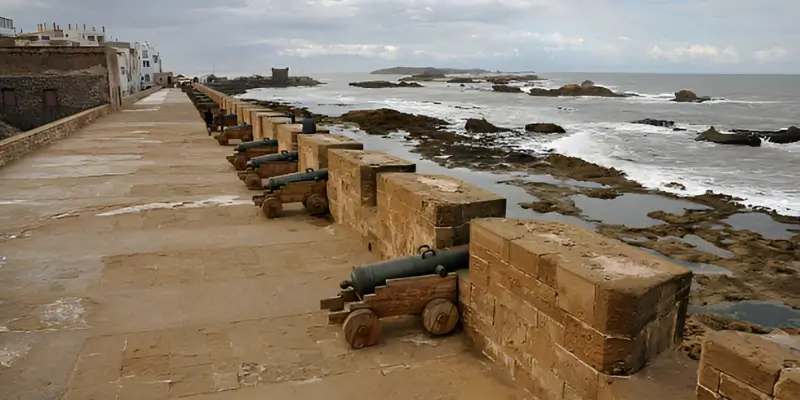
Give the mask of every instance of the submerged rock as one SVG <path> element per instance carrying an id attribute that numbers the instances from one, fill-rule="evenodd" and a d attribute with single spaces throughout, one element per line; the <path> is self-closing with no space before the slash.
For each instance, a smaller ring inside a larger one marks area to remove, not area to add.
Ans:
<path id="1" fill-rule="evenodd" d="M 462 83 L 460 84 L 467 83 L 474 83 L 474 80 L 471 78 L 460 77 L 456 77 L 447 81 L 447 83 Z"/>
<path id="2" fill-rule="evenodd" d="M 464 128 L 469 132 L 474 133 L 490 133 L 505 132 L 510 131 L 510 129 L 499 127 L 492 124 L 484 119 L 468 118 Z"/>
<path id="3" fill-rule="evenodd" d="M 354 82 L 349 84 L 349 86 L 359 87 L 364 88 L 386 88 L 409 87 L 424 87 L 416 82 L 404 82 L 396 83 L 385 81 L 365 81 L 363 82 Z"/>
<path id="4" fill-rule="evenodd" d="M 699 134 L 695 139 L 697 141 L 706 141 L 719 144 L 738 145 L 745 145 L 753 147 L 757 147 L 761 145 L 761 139 L 758 135 L 739 133 L 727 134 L 718 132 L 713 126 L 706 131 Z"/>
<path id="5" fill-rule="evenodd" d="M 785 144 L 800 142 L 800 128 L 791 125 L 789 128 L 777 131 L 762 131 L 738 129 L 732 129 L 731 132 L 745 134 L 757 135 L 763 139 L 768 140 L 770 143 Z"/>
<path id="6" fill-rule="evenodd" d="M 544 133 L 566 133 L 565 129 L 557 124 L 549 123 L 534 123 L 525 125 L 525 130 L 529 132 Z"/>
<path id="7" fill-rule="evenodd" d="M 593 85 L 594 84 L 585 86 L 576 84 L 568 84 L 556 89 L 549 89 L 534 88 L 530 90 L 529 95 L 532 96 L 548 97 L 571 96 L 582 96 L 605 97 L 626 97 L 626 95 L 613 92 L 613 91 L 605 87 Z"/>
<path id="8" fill-rule="evenodd" d="M 711 100 L 711 98 L 706 96 L 702 97 L 698 97 L 693 91 L 687 90 L 681 90 L 674 93 L 675 97 L 672 101 L 679 102 L 694 102 L 699 103 Z"/>
<path id="9" fill-rule="evenodd" d="M 633 121 L 630 123 L 639 124 L 644 124 L 654 126 L 670 128 L 674 127 L 674 121 L 645 118 L 645 119 Z"/>
<path id="10" fill-rule="evenodd" d="M 499 84 L 497 85 L 493 85 L 492 87 L 493 91 L 499 92 L 512 93 L 522 93 L 522 92 L 521 88 L 512 86 L 510 86 L 503 84 Z"/>

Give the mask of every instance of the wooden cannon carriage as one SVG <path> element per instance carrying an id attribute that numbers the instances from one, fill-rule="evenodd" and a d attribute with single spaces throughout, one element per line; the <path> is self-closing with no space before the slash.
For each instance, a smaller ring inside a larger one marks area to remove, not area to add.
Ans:
<path id="1" fill-rule="evenodd" d="M 282 211 L 282 204 L 301 202 L 311 215 L 323 215 L 328 213 L 329 209 L 327 194 L 327 183 L 328 173 L 327 169 L 315 170 L 310 169 L 305 172 L 293 173 L 270 178 L 264 187 L 267 191 L 263 194 L 252 197 L 254 204 L 261 209 L 265 216 L 270 219 L 279 217 Z"/>
<path id="2" fill-rule="evenodd" d="M 239 140 L 242 142 L 246 142 L 253 141 L 253 134 L 252 125 L 248 124 L 233 126 L 225 129 L 221 132 L 214 135 L 214 137 L 220 145 L 228 145 L 229 140 Z"/>
<path id="3" fill-rule="evenodd" d="M 380 319 L 406 315 L 421 315 L 424 329 L 433 336 L 445 335 L 452 332 L 458 324 L 459 312 L 456 305 L 458 300 L 458 279 L 455 270 L 468 267 L 469 252 L 468 245 L 435 251 L 428 246 L 421 246 L 417 255 L 385 261 L 354 268 L 350 275 L 351 280 L 342 282 L 340 294 L 320 301 L 320 309 L 329 310 L 328 320 L 330 324 L 341 324 L 345 340 L 354 350 L 375 345 L 380 337 Z"/>
<path id="4" fill-rule="evenodd" d="M 259 190 L 264 189 L 263 180 L 279 176 L 298 172 L 298 152 L 293 152 L 281 151 L 283 152 L 251 158 L 246 164 L 246 170 L 238 172 L 238 176 L 245 184 L 248 189 L 253 190 Z"/>
<path id="5" fill-rule="evenodd" d="M 251 141 L 238 144 L 234 150 L 233 155 L 225 157 L 234 167 L 238 171 L 244 171 L 247 167 L 247 163 L 252 159 L 258 157 L 277 153 L 278 149 L 278 142 L 275 140 L 268 140 Z"/>

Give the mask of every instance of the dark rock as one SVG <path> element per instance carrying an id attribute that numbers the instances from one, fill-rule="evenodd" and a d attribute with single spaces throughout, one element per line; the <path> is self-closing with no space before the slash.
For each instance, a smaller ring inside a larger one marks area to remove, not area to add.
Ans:
<path id="1" fill-rule="evenodd" d="M 512 93 L 520 93 L 522 92 L 521 88 L 512 86 L 510 86 L 503 84 L 499 84 L 497 85 L 493 85 L 492 87 L 493 91 L 499 92 Z"/>
<path id="2" fill-rule="evenodd" d="M 674 121 L 645 118 L 641 120 L 633 121 L 630 123 L 639 124 L 643 124 L 655 126 L 662 127 L 670 128 L 674 126 Z"/>
<path id="3" fill-rule="evenodd" d="M 581 83 L 582 88 L 583 87 L 586 88 L 595 86 L 595 83 L 592 81 L 590 80 L 586 80 Z"/>
<path id="4" fill-rule="evenodd" d="M 529 132 L 544 133 L 566 133 L 565 129 L 558 125 L 551 123 L 534 123 L 525 125 L 525 130 Z"/>
<path id="5" fill-rule="evenodd" d="M 416 82 L 404 82 L 396 83 L 385 81 L 365 81 L 363 82 L 354 82 L 349 84 L 349 86 L 359 87 L 364 88 L 386 88 L 409 87 L 424 87 Z"/>
<path id="6" fill-rule="evenodd" d="M 471 78 L 460 77 L 456 77 L 447 81 L 447 83 L 474 83 L 474 80 Z"/>
<path id="7" fill-rule="evenodd" d="M 489 122 L 484 119 L 480 119 L 468 118 L 464 128 L 469 132 L 474 133 L 491 133 L 506 132 L 511 130 L 509 129 L 495 126 Z"/>
<path id="8" fill-rule="evenodd" d="M 664 185 L 664 186 L 668 188 L 673 188 L 681 190 L 686 190 L 685 184 L 684 186 L 683 184 L 676 182 L 671 182 Z"/>
<path id="9" fill-rule="evenodd" d="M 789 128 L 777 131 L 759 131 L 755 130 L 733 129 L 730 132 L 746 134 L 756 135 L 772 143 L 781 144 L 800 142 L 800 128 L 791 125 Z"/>
<path id="10" fill-rule="evenodd" d="M 397 131 L 405 131 L 414 136 L 426 135 L 430 137 L 436 136 L 438 130 L 448 125 L 448 122 L 440 119 L 422 115 L 417 115 L 405 113 L 390 109 L 383 108 L 375 110 L 357 110 L 346 113 L 339 118 L 343 121 L 358 124 L 360 128 L 370 134 L 379 135 L 385 135 Z"/>
<path id="11" fill-rule="evenodd" d="M 675 93 L 675 98 L 671 101 L 680 102 L 692 102 L 699 103 L 711 100 L 711 97 L 699 97 L 693 92 L 689 90 L 681 90 Z"/>
<path id="12" fill-rule="evenodd" d="M 718 132 L 713 126 L 708 130 L 701 133 L 694 139 L 697 141 L 706 141 L 719 144 L 740 145 L 745 145 L 753 147 L 757 147 L 761 145 L 761 138 L 757 135 L 747 134 L 743 133 L 725 134 Z"/>
<path id="13" fill-rule="evenodd" d="M 626 95 L 616 93 L 607 88 L 600 86 L 584 86 L 576 84 L 568 84 L 556 89 L 549 89 L 534 88 L 530 90 L 529 95 L 533 96 L 548 97 L 571 96 L 583 96 L 606 97 L 626 97 Z"/>

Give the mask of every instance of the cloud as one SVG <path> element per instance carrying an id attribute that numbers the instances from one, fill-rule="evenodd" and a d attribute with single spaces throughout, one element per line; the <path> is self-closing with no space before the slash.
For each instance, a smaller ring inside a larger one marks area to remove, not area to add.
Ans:
<path id="1" fill-rule="evenodd" d="M 730 46 L 721 49 L 716 46 L 711 45 L 693 44 L 695 45 L 662 47 L 657 45 L 652 47 L 648 53 L 652 58 L 658 60 L 665 59 L 669 61 L 678 63 L 687 62 L 708 62 L 728 64 L 736 64 L 740 62 L 740 57 L 736 47 Z"/>
<path id="2" fill-rule="evenodd" d="M 402 64 L 431 65 L 462 63 L 494 70 L 566 70 L 663 71 L 667 72 L 795 71 L 800 67 L 800 60 L 788 54 L 794 37 L 800 37 L 795 15 L 800 15 L 800 2 L 781 0 L 704 0 L 623 2 L 616 0 L 230 0 L 223 2 L 208 0 L 140 0 L 133 3 L 121 0 L 34 0 L 43 7 L 33 8 L 21 0 L 0 0 L 3 16 L 14 19 L 17 26 L 31 32 L 40 22 L 75 23 L 107 27 L 110 35 L 120 40 L 152 42 L 161 52 L 167 68 L 188 73 L 225 69 L 265 74 L 271 65 L 302 66 L 307 72 L 367 70 Z"/>
<path id="3" fill-rule="evenodd" d="M 758 62 L 763 63 L 769 63 L 782 61 L 786 59 L 789 55 L 788 50 L 782 47 L 774 46 L 773 47 L 756 51 L 754 54 L 754 56 Z"/>

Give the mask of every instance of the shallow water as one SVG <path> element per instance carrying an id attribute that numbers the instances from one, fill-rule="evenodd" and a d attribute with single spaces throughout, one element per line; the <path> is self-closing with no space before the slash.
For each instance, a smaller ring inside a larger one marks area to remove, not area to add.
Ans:
<path id="1" fill-rule="evenodd" d="M 602 221 L 607 224 L 624 225 L 631 228 L 648 228 L 665 222 L 648 217 L 647 214 L 654 211 L 664 211 L 672 214 L 683 215 L 686 210 L 700 210 L 709 209 L 706 206 L 682 200 L 678 200 L 656 195 L 626 193 L 614 199 L 599 199 L 588 197 L 584 195 L 575 195 L 571 197 L 582 211 L 583 215 L 592 220 Z"/>
<path id="2" fill-rule="evenodd" d="M 766 239 L 775 240 L 789 240 L 796 234 L 800 233 L 800 225 L 796 225 L 781 223 L 774 220 L 767 214 L 759 213 L 741 213 L 732 215 L 723 221 L 729 224 L 735 229 L 739 230 L 746 229 L 759 234 Z M 796 230 L 794 233 L 790 229 Z"/>
<path id="3" fill-rule="evenodd" d="M 689 306 L 689 313 L 699 313 L 704 312 L 716 314 L 736 320 L 750 322 L 768 328 L 789 328 L 800 329 L 800 311 L 779 303 L 758 301 L 744 301 L 735 303 L 727 302 L 719 303 L 707 306 Z"/>
<path id="4" fill-rule="evenodd" d="M 796 189 L 796 178 L 800 173 L 800 143 L 786 145 L 766 144 L 759 148 L 719 145 L 694 141 L 697 132 L 713 125 L 719 128 L 779 129 L 798 124 L 796 111 L 800 106 L 800 76 L 778 76 L 614 74 L 577 74 L 541 73 L 549 80 L 536 83 L 546 87 L 555 87 L 588 79 L 618 91 L 637 93 L 637 97 L 617 99 L 599 98 L 540 98 L 520 94 L 494 93 L 488 84 L 468 84 L 462 87 L 456 84 L 425 82 L 423 88 L 365 89 L 347 86 L 350 82 L 370 80 L 396 80 L 401 76 L 357 74 L 336 74 L 316 76 L 327 84 L 311 88 L 257 89 L 244 96 L 266 100 L 283 100 L 310 107 L 313 111 L 329 115 L 339 115 L 349 110 L 385 107 L 448 119 L 456 130 L 462 128 L 466 117 L 484 117 L 492 123 L 520 130 L 526 123 L 551 122 L 562 124 L 569 133 L 562 135 L 538 135 L 520 134 L 497 138 L 497 142 L 535 151 L 552 150 L 624 171 L 633 179 L 648 187 L 659 188 L 680 194 L 695 195 L 711 190 L 744 198 L 746 204 L 769 207 L 790 215 L 800 215 L 800 193 Z M 686 104 L 671 102 L 672 92 L 690 88 L 699 94 L 714 97 L 714 101 L 701 104 Z M 647 117 L 676 121 L 686 132 L 675 132 L 670 129 L 629 123 Z M 687 191 L 663 187 L 672 180 L 685 184 Z"/>

